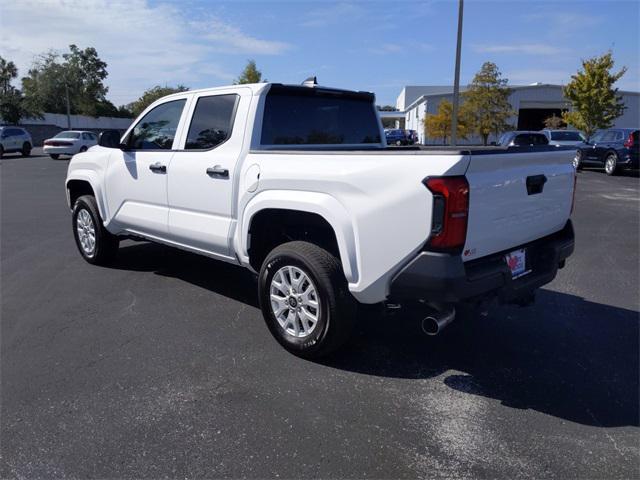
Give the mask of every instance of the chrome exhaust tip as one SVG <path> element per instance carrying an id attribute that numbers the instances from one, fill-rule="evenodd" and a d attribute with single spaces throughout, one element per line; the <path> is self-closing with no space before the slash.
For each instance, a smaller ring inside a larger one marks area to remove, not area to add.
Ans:
<path id="1" fill-rule="evenodd" d="M 434 313 L 422 319 L 421 324 L 422 331 L 427 335 L 432 336 L 438 335 L 447 326 L 452 323 L 455 318 L 456 313 L 454 308 L 452 307 L 445 310 L 436 309 Z"/>

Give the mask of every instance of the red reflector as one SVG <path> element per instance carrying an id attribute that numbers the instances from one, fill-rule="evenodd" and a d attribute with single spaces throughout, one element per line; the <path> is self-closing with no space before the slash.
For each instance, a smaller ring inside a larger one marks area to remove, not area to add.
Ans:
<path id="1" fill-rule="evenodd" d="M 438 226 L 432 230 L 428 244 L 430 248 L 437 250 L 454 250 L 461 249 L 465 245 L 468 218 L 469 200 L 469 186 L 465 176 L 453 176 L 451 177 L 435 177 L 427 178 L 424 182 L 427 187 L 435 196 L 444 200 L 444 208 L 433 209 L 434 214 L 440 211 L 441 218 L 432 218 L 433 226 Z"/>

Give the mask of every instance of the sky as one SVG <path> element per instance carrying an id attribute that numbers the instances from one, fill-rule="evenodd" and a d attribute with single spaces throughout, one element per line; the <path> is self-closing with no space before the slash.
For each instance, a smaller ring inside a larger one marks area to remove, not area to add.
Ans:
<path id="1" fill-rule="evenodd" d="M 254 59 L 268 82 L 301 83 L 307 76 L 316 75 L 321 85 L 375 92 L 378 104 L 393 104 L 404 85 L 449 85 L 453 83 L 458 1 L 387 0 L 383 1 L 287 1 L 117 0 L 0 0 L 0 56 L 17 63 L 20 76 L 25 75 L 36 56 L 51 49 L 64 52 L 72 42 L 82 48 L 93 46 L 108 65 L 108 98 L 116 105 L 130 103 L 151 86 L 184 84 L 192 89 L 228 85 L 238 76 L 248 59 Z M 461 84 L 467 84 L 485 60 L 495 62 L 511 85 L 521 85 L 535 82 L 565 84 L 580 66 L 580 60 L 612 50 L 618 67 L 624 65 L 629 69 L 617 86 L 623 90 L 640 91 L 640 1 L 509 1 L 465 0 Z"/>

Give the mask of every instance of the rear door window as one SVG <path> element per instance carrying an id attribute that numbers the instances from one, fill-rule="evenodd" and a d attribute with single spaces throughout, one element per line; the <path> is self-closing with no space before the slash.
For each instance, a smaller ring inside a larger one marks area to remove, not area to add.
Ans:
<path id="1" fill-rule="evenodd" d="M 232 94 L 214 96 L 200 97 L 197 102 L 188 132 L 185 149 L 211 149 L 225 142 L 231 135 L 238 95 Z"/>

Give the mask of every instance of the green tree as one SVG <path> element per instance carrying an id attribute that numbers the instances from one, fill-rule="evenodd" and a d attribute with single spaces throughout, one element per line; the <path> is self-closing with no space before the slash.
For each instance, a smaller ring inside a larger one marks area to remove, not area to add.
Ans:
<path id="1" fill-rule="evenodd" d="M 69 52 L 62 54 L 52 51 L 40 55 L 34 63 L 27 76 L 22 79 L 22 89 L 25 96 L 25 100 L 31 110 L 41 112 L 66 113 L 66 94 L 68 90 L 71 113 L 95 116 L 115 108 L 106 98 L 108 88 L 103 84 L 107 76 L 107 64 L 100 59 L 95 48 L 91 47 L 81 49 L 75 45 L 69 45 Z"/>
<path id="2" fill-rule="evenodd" d="M 438 110 L 436 114 L 428 114 L 424 120 L 425 135 L 430 138 L 437 139 L 442 139 L 443 144 L 447 144 L 447 139 L 451 136 L 452 116 L 452 112 L 453 108 L 452 103 L 447 100 L 442 100 L 438 106 Z M 469 133 L 469 128 L 471 121 L 471 117 L 468 105 L 464 103 L 459 107 L 457 130 L 457 134 L 458 138 L 466 139 Z"/>
<path id="3" fill-rule="evenodd" d="M 126 108 L 130 111 L 133 116 L 137 116 L 152 103 L 161 98 L 171 94 L 187 91 L 190 89 L 183 85 L 178 85 L 175 87 L 157 85 L 146 90 L 139 99 L 129 104 Z"/>
<path id="4" fill-rule="evenodd" d="M 267 80 L 262 80 L 262 72 L 257 69 L 255 60 L 248 60 L 248 62 L 244 69 L 238 78 L 234 82 L 234 84 L 240 84 L 259 83 Z"/>
<path id="5" fill-rule="evenodd" d="M 618 89 L 613 87 L 616 81 L 620 79 L 626 71 L 624 65 L 617 73 L 612 73 L 614 63 L 612 52 L 610 51 L 602 55 L 582 61 L 582 69 L 572 76 L 570 81 L 563 89 L 564 96 L 571 102 L 573 110 L 563 113 L 563 120 L 584 132 L 588 141 L 598 129 L 603 129 L 612 127 L 615 119 L 622 115 L 625 108 L 621 96 L 617 94 Z"/>
<path id="6" fill-rule="evenodd" d="M 471 127 L 472 131 L 482 137 L 483 144 L 487 145 L 489 135 L 493 133 L 496 137 L 502 132 L 513 128 L 508 122 L 509 118 L 515 114 L 509 101 L 511 90 L 507 85 L 509 79 L 503 78 L 497 66 L 491 62 L 485 62 L 478 73 L 474 77 L 463 97 L 467 104 L 471 115 Z"/>
<path id="7" fill-rule="evenodd" d="M 18 75 L 18 70 L 16 66 L 13 62 L 0 57 L 0 117 L 4 122 L 12 124 L 18 124 L 22 118 L 29 116 L 33 116 L 26 106 L 22 93 L 12 85 L 12 81 L 16 79 Z"/>

